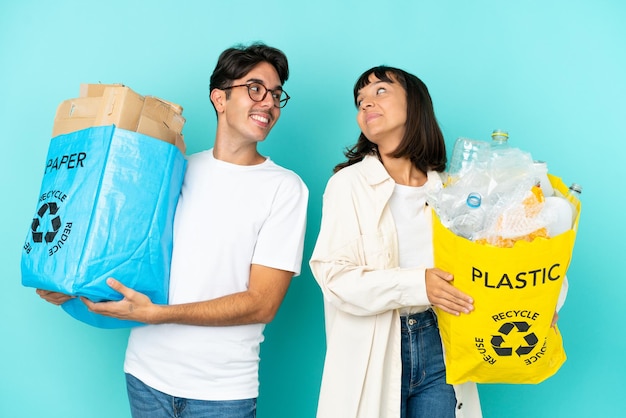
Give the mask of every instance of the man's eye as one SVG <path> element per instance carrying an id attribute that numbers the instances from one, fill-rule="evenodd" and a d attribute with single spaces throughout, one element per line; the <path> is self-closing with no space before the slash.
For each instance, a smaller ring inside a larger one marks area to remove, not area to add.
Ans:
<path id="1" fill-rule="evenodd" d="M 260 90 L 260 86 L 257 84 L 251 84 L 249 87 L 250 90 L 254 92 L 259 92 Z"/>
<path id="2" fill-rule="evenodd" d="M 386 92 L 386 89 L 383 87 L 381 87 L 377 89 L 377 94 L 381 94 Z"/>
<path id="3" fill-rule="evenodd" d="M 272 92 L 272 97 L 275 99 L 279 99 L 281 98 L 282 92 L 280 91 L 276 91 Z"/>

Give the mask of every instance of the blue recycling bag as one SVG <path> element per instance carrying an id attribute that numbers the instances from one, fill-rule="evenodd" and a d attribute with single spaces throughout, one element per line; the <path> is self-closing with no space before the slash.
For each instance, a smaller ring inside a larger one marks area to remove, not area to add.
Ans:
<path id="1" fill-rule="evenodd" d="M 122 296 L 106 284 L 106 278 L 114 277 L 127 286 L 147 295 L 156 304 L 167 304 L 172 247 L 173 221 L 187 161 L 174 145 L 145 135 L 117 128 L 112 125 L 85 129 L 52 138 L 37 204 L 22 252 L 21 267 L 23 285 L 85 297 L 93 301 L 119 300 Z M 120 328 L 141 325 L 137 322 L 115 319 L 90 312 L 78 297 L 62 304 L 63 309 L 76 319 L 100 328 Z"/>

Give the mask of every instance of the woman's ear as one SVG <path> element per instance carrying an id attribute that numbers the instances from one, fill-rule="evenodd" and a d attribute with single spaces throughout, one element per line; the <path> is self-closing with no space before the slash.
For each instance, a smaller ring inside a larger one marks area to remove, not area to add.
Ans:
<path id="1" fill-rule="evenodd" d="M 226 91 L 222 90 L 216 88 L 212 90 L 210 94 L 210 98 L 217 112 L 219 113 L 223 112 L 226 100 Z"/>

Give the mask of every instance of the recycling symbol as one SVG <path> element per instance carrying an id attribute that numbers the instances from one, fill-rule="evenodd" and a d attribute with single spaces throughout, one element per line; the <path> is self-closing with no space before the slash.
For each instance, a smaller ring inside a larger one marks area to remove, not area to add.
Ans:
<path id="1" fill-rule="evenodd" d="M 33 221 L 31 225 L 32 237 L 34 242 L 40 243 L 45 239 L 46 244 L 52 242 L 60 229 L 62 223 L 59 215 L 56 215 L 59 209 L 56 203 L 50 202 L 41 206 L 37 213 L 37 217 L 33 218 Z M 50 216 L 50 224 L 43 227 L 42 222 L 47 212 Z M 45 228 L 49 228 L 46 233 L 39 231 L 39 227 Z"/>
<path id="2" fill-rule="evenodd" d="M 498 356 L 511 356 L 515 346 L 515 353 L 519 356 L 530 354 L 538 342 L 538 339 L 533 332 L 528 333 L 530 326 L 528 323 L 522 321 L 520 322 L 512 322 L 504 323 L 499 329 L 497 335 L 493 335 L 491 339 L 491 345 Z M 522 337 L 521 343 L 515 344 L 510 344 L 506 342 L 506 339 L 513 340 L 516 333 L 527 333 Z M 515 328 L 516 332 L 512 333 Z"/>

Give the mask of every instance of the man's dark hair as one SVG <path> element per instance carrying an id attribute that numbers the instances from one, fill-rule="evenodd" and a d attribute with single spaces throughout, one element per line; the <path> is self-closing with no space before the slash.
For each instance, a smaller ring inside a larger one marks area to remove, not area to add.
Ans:
<path id="1" fill-rule="evenodd" d="M 407 117 L 405 133 L 399 145 L 391 156 L 395 158 L 408 157 L 416 168 L 425 173 L 429 170 L 444 171 L 447 162 L 444 138 L 436 119 L 431 97 L 425 84 L 416 76 L 398 68 L 383 66 L 377 66 L 368 70 L 361 75 L 355 84 L 353 91 L 355 103 L 360 90 L 371 82 L 369 78 L 372 74 L 379 80 L 391 83 L 399 83 L 406 93 L 407 103 Z M 369 154 L 379 155 L 377 146 L 361 133 L 355 145 L 345 151 L 346 161 L 335 166 L 334 172 L 360 161 Z"/>
<path id="2" fill-rule="evenodd" d="M 231 85 L 234 80 L 244 77 L 249 72 L 256 66 L 262 62 L 266 62 L 272 65 L 276 70 L 282 85 L 287 80 L 289 75 L 288 62 L 284 53 L 278 49 L 271 47 L 259 42 L 247 46 L 241 45 L 237 45 L 222 52 L 210 79 L 210 91 L 216 88 L 222 89 Z"/>

